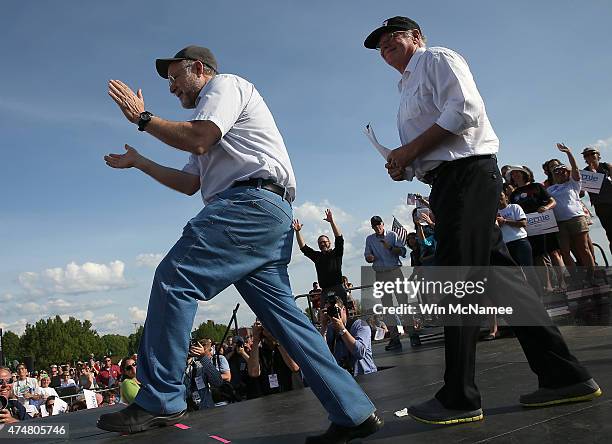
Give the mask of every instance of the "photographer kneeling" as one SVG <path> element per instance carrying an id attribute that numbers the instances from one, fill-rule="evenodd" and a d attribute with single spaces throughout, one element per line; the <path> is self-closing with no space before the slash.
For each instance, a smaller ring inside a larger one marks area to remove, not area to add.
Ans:
<path id="1" fill-rule="evenodd" d="M 322 316 L 321 331 L 327 342 L 333 355 L 340 366 L 348 371 L 354 376 L 376 372 L 377 368 L 373 359 L 371 341 L 371 329 L 367 322 L 357 318 L 347 319 L 347 312 L 341 299 L 337 297 L 328 301 Z"/>
<path id="2" fill-rule="evenodd" d="M 9 424 L 25 420 L 29 418 L 25 408 L 14 396 L 12 386 L 13 380 L 11 371 L 5 367 L 0 367 L 0 425 Z"/>

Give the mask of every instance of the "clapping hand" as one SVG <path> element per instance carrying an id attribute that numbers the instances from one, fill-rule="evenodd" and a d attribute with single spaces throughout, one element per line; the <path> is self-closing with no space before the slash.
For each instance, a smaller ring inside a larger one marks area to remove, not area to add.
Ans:
<path id="1" fill-rule="evenodd" d="M 141 89 L 138 89 L 137 94 L 136 94 L 124 83 L 118 80 L 110 80 L 108 86 L 108 94 L 116 103 L 129 121 L 136 124 L 140 118 L 140 114 L 145 111 L 144 100 Z"/>
<path id="2" fill-rule="evenodd" d="M 113 168 L 117 168 L 121 169 L 135 167 L 142 158 L 138 151 L 132 147 L 126 144 L 125 147 L 126 152 L 123 154 L 115 154 L 111 153 L 103 157 L 107 165 Z"/>

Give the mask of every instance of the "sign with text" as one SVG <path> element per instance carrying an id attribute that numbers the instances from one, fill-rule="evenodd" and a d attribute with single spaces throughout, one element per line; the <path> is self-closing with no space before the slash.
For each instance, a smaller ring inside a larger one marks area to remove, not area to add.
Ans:
<path id="1" fill-rule="evenodd" d="M 600 192 L 603 182 L 605 179 L 605 175 L 601 173 L 594 172 L 585 170 L 580 170 L 581 178 L 581 185 L 583 190 L 588 192 L 597 194 Z"/>
<path id="2" fill-rule="evenodd" d="M 83 392 L 85 398 L 87 409 L 97 408 L 98 404 L 95 392 L 90 390 L 84 389 Z"/>
<path id="3" fill-rule="evenodd" d="M 551 233 L 559 231 L 555 217 L 552 210 L 548 210 L 542 213 L 537 212 L 526 214 L 527 222 L 526 230 L 529 236 Z"/>

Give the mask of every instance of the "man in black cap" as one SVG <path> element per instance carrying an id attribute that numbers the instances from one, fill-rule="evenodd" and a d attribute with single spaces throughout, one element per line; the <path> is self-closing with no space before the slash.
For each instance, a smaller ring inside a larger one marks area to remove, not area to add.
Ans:
<path id="1" fill-rule="evenodd" d="M 400 257 L 406 257 L 407 249 L 394 231 L 390 230 L 385 230 L 384 222 L 380 216 L 376 215 L 371 218 L 371 226 L 374 232 L 366 237 L 364 256 L 366 262 L 371 263 L 375 273 L 376 282 L 395 282 L 404 278 L 401 268 L 402 264 Z M 400 317 L 396 315 L 386 315 L 384 319 L 389 327 L 390 335 L 390 341 L 384 349 L 388 351 L 395 350 L 402 350 L 402 345 L 400 339 L 400 332 L 398 327 L 402 325 L 402 320 L 405 320 L 405 316 Z M 392 294 L 385 292 L 381 302 L 386 307 L 393 307 L 393 298 Z M 408 296 L 404 293 L 394 293 L 398 306 L 408 303 Z"/>
<path id="2" fill-rule="evenodd" d="M 236 75 L 218 74 L 217 61 L 209 49 L 190 45 L 168 59 L 157 59 L 156 68 L 161 77 L 168 79 L 170 92 L 178 98 L 184 108 L 195 110 L 193 116 L 186 122 L 169 121 L 154 115 L 145 109 L 142 91 L 135 93 L 123 82 L 114 79 L 109 82 L 109 94 L 130 122 L 168 145 L 190 153 L 189 161 L 181 171 L 158 165 L 126 145 L 126 153 L 105 155 L 106 164 L 114 168 L 137 168 L 164 185 L 189 195 L 200 191 L 206 207 L 185 225 L 182 236 L 156 269 L 139 352 L 138 378 L 142 385 L 133 403 L 119 412 L 101 415 L 97 426 L 106 430 L 132 433 L 178 422 L 185 412 L 185 388 L 182 378 L 189 347 L 189 335 L 199 300 L 209 300 L 230 285 L 234 285 L 255 313 L 299 365 L 313 391 L 328 411 L 332 426 L 324 436 L 314 438 L 309 442 L 341 442 L 373 433 L 383 426 L 372 403 L 350 375 L 338 367 L 324 340 L 293 300 L 287 271 L 292 249 L 292 202 L 295 197 L 296 184 L 290 160 L 282 137 L 266 104 L 253 84 Z"/>
<path id="3" fill-rule="evenodd" d="M 498 150 L 498 139 L 489 122 L 484 105 L 466 61 L 456 52 L 443 47 L 426 48 L 421 28 L 416 22 L 406 17 L 394 17 L 387 20 L 367 37 L 364 43 L 366 48 L 379 50 L 384 61 L 401 73 L 398 127 L 402 146 L 392 151 L 385 165 L 392 180 L 404 180 L 406 167 L 411 166 L 419 180 L 432 185 L 430 204 L 436 219 L 435 233 L 437 241 L 435 260 L 436 266 L 467 266 L 479 272 L 490 265 L 514 265 L 495 222 L 498 201 L 502 185 L 495 154 Z M 514 279 L 506 279 L 504 295 L 515 311 L 529 317 L 532 327 L 514 327 L 515 333 L 521 344 L 531 367 L 538 376 L 540 389 L 520 397 L 523 406 L 542 406 L 591 399 L 600 395 L 601 391 L 586 369 L 571 355 L 558 329 L 550 325 L 550 320 L 536 293 L 513 267 L 508 267 L 502 276 L 513 275 Z M 432 400 L 410 407 L 409 415 L 426 423 L 451 424 L 481 420 L 483 416 L 479 391 L 475 384 L 475 351 L 480 325 L 471 319 L 461 318 L 458 325 L 445 325 L 446 367 L 444 385 Z M 500 295 L 497 287 L 486 293 L 496 303 Z M 475 280 L 472 270 L 465 280 Z M 495 279 L 501 279 L 498 271 Z"/>
<path id="4" fill-rule="evenodd" d="M 595 207 L 595 212 L 599 219 L 604 229 L 610 245 L 610 251 L 612 251 L 612 181 L 610 164 L 605 162 L 601 162 L 601 155 L 598 149 L 594 147 L 587 147 L 581 152 L 587 165 L 586 170 L 599 173 L 604 174 L 604 179 L 599 193 L 588 192 L 591 203 Z"/>

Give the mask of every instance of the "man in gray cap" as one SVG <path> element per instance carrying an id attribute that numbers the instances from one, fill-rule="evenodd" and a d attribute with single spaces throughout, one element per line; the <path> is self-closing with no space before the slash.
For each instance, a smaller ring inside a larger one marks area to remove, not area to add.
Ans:
<path id="1" fill-rule="evenodd" d="M 427 48 L 421 28 L 415 21 L 405 17 L 394 17 L 385 21 L 367 37 L 364 43 L 366 48 L 379 50 L 383 60 L 401 74 L 398 126 L 402 146 L 392 151 L 387 160 L 386 168 L 392 180 L 404 180 L 405 167 L 412 166 L 419 180 L 432 185 L 430 204 L 436 219 L 435 233 L 437 241 L 435 266 L 468 266 L 475 271 L 491 265 L 514 265 L 495 221 L 502 184 L 496 158 L 499 143 L 486 114 L 485 106 L 466 62 L 461 55 L 449 49 L 440 47 Z M 534 392 L 520 397 L 521 405 L 533 407 L 591 399 L 600 395 L 601 391 L 588 372 L 570 353 L 558 329 L 553 326 L 537 295 L 515 267 L 505 267 L 514 278 L 506 280 L 503 294 L 516 312 L 526 314 L 538 323 L 524 324 L 539 326 L 514 328 L 531 367 L 538 376 L 540 388 Z M 434 424 L 455 424 L 483 419 L 480 395 L 475 383 L 475 353 L 480 324 L 462 318 L 458 325 L 445 325 L 446 368 L 443 387 L 432 399 L 409 408 L 409 414 L 415 419 Z M 499 303 L 498 287 L 486 293 L 492 300 Z M 473 274 L 467 274 L 469 280 L 474 281 Z"/>
<path id="2" fill-rule="evenodd" d="M 184 108 L 195 110 L 187 122 L 168 121 L 145 110 L 142 90 L 135 93 L 122 81 L 110 80 L 108 92 L 129 121 L 166 144 L 191 154 L 182 171 L 158 165 L 126 145 L 126 153 L 105 155 L 105 162 L 112 168 L 137 168 L 164 185 L 188 195 L 200 191 L 205 207 L 184 227 L 182 236 L 156 269 L 140 346 L 137 375 L 142 385 L 133 403 L 119 412 L 101 415 L 97 426 L 106 430 L 132 433 L 175 423 L 183 416 L 186 406 L 182 377 L 189 346 L 189 336 L 199 301 L 211 299 L 232 283 L 258 317 L 299 365 L 314 392 L 328 412 L 332 425 L 324 436 L 311 438 L 309 442 L 341 442 L 373 433 L 382 427 L 382 422 L 375 414 L 374 406 L 352 377 L 338 366 L 322 337 L 297 306 L 292 296 L 287 269 L 292 249 L 292 206 L 296 189 L 294 174 L 283 139 L 266 104 L 252 83 L 236 75 L 218 74 L 217 62 L 211 51 L 203 47 L 189 46 L 168 59 L 157 59 L 156 68 L 161 77 L 168 79 L 170 92 L 178 98 Z"/>

